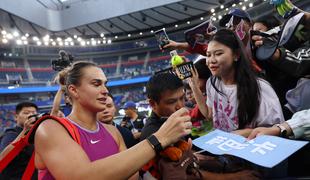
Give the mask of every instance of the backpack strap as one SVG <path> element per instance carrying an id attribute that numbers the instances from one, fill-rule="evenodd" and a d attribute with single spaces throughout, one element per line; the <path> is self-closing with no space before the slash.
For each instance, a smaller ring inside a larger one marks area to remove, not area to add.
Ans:
<path id="1" fill-rule="evenodd" d="M 12 144 L 14 147 L 0 162 L 0 172 L 2 172 L 5 168 L 24 148 L 27 144 L 26 139 L 25 141 L 25 137 L 22 137 L 20 140 Z"/>
<path id="2" fill-rule="evenodd" d="M 37 120 L 33 127 L 31 128 L 27 134 L 26 139 L 26 140 L 29 144 L 33 144 L 34 142 L 34 136 L 36 131 L 38 127 L 44 120 L 51 119 L 56 121 L 62 125 L 67 131 L 74 141 L 75 141 L 79 144 L 81 144 L 80 140 L 80 136 L 77 128 L 69 121 L 65 118 L 59 118 L 54 116 L 46 115 Z"/>
<path id="3" fill-rule="evenodd" d="M 23 150 L 25 146 L 29 145 L 34 143 L 34 139 L 35 133 L 40 124 L 44 121 L 50 119 L 54 120 L 61 124 L 68 132 L 69 134 L 73 139 L 75 141 L 79 144 L 81 144 L 80 140 L 80 136 L 77 128 L 70 122 L 67 119 L 63 118 L 59 118 L 54 116 L 46 115 L 37 120 L 31 129 L 27 132 L 25 136 L 23 137 L 18 141 L 12 144 L 14 147 L 0 162 L 0 172 L 2 172 L 5 167 Z M 34 151 L 23 175 L 23 179 L 29 179 L 31 178 L 35 168 L 34 165 L 34 156 L 35 152 Z"/>
<path id="4" fill-rule="evenodd" d="M 22 177 L 22 180 L 30 180 L 33 175 L 33 174 L 35 170 L 35 165 L 34 161 L 35 162 L 34 160 L 35 156 L 35 152 L 33 152 L 31 157 L 26 168 Z"/>

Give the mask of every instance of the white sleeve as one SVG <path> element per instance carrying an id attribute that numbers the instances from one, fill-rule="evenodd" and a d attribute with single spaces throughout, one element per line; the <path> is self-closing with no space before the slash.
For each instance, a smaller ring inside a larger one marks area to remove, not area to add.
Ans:
<path id="1" fill-rule="evenodd" d="M 299 139 L 297 138 L 302 138 L 310 140 L 310 109 L 301 111 L 295 113 L 290 120 L 286 121 L 292 130 L 294 134 L 294 138 Z"/>
<path id="2" fill-rule="evenodd" d="M 207 95 L 206 103 L 208 107 L 212 107 L 212 102 L 214 101 L 213 96 L 214 98 L 214 94 L 212 94 L 213 90 L 210 89 L 214 89 L 213 88 L 211 84 L 211 80 L 209 79 L 211 79 L 210 77 L 207 81 L 206 86 L 206 97 Z"/>
<path id="3" fill-rule="evenodd" d="M 284 118 L 281 106 L 278 98 L 275 92 L 269 83 L 264 80 L 259 79 L 258 82 L 259 82 L 260 90 L 260 101 L 259 110 L 257 115 L 256 120 L 254 123 L 254 127 L 258 127 L 262 126 L 265 127 L 269 127 L 275 124 L 276 124 L 284 122 Z"/>

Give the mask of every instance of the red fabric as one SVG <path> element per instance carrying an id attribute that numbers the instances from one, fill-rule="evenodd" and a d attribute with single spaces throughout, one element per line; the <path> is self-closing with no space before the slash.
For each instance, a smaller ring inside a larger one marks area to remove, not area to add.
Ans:
<path id="1" fill-rule="evenodd" d="M 200 44 L 196 44 L 194 48 L 190 46 L 186 49 L 186 51 L 192 54 L 196 54 L 194 53 L 200 54 L 204 56 L 206 55 L 207 47 L 208 49 L 208 44 L 202 44 L 204 45 Z"/>
<path id="2" fill-rule="evenodd" d="M 197 104 L 196 104 L 194 108 L 189 111 L 189 114 L 192 119 L 205 119 L 205 118 L 201 112 L 200 111 Z"/>
<path id="3" fill-rule="evenodd" d="M 72 124 L 64 118 L 60 118 L 52 116 L 47 115 L 42 117 L 38 120 L 36 122 L 32 128 L 30 130 L 25 137 L 22 138 L 18 141 L 12 144 L 14 147 L 0 162 L 0 172 L 2 172 L 9 163 L 21 152 L 24 147 L 28 145 L 34 141 L 34 138 L 35 132 L 38 127 L 43 121 L 48 119 L 52 119 L 63 125 L 73 139 L 79 144 L 81 144 L 80 140 L 80 136 L 77 128 Z M 34 151 L 33 154 L 31 158 L 23 175 L 23 180 L 26 179 L 31 179 L 31 177 L 35 169 L 34 164 Z"/>
<path id="4" fill-rule="evenodd" d="M 18 155 L 27 144 L 26 140 L 24 139 L 26 138 L 21 138 L 21 139 L 13 144 L 11 144 L 15 147 L 0 161 L 0 172 L 2 172 L 9 163 Z"/>
<path id="5" fill-rule="evenodd" d="M 159 159 L 158 157 L 155 157 L 142 167 L 142 171 L 145 172 L 147 172 L 148 171 L 153 177 L 157 179 L 161 179 L 161 175 L 160 175 L 158 163 Z"/>
<path id="6" fill-rule="evenodd" d="M 29 162 L 24 173 L 22 177 L 22 180 L 27 180 L 31 179 L 32 176 L 34 172 L 35 168 L 34 160 L 35 156 L 35 152 L 33 152 L 30 160 L 29 161 Z"/>

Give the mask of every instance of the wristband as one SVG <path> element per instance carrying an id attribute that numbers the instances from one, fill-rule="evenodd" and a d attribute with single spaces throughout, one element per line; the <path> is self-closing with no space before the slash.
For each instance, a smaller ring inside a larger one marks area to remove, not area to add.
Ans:
<path id="1" fill-rule="evenodd" d="M 163 150 L 163 148 L 161 144 L 158 140 L 156 136 L 154 135 L 152 135 L 148 137 L 147 140 L 152 147 L 155 151 L 157 154 Z"/>

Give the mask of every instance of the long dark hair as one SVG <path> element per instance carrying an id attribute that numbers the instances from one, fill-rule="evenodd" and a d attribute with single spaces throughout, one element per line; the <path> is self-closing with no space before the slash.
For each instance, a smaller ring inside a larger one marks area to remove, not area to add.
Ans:
<path id="1" fill-rule="evenodd" d="M 234 62 L 235 75 L 234 76 L 237 85 L 238 113 L 238 119 L 239 129 L 243 129 L 246 125 L 250 124 L 257 114 L 259 108 L 260 94 L 260 89 L 257 80 L 256 76 L 251 68 L 250 64 L 250 60 L 246 54 L 243 47 L 242 42 L 238 38 L 233 31 L 226 29 L 220 30 L 214 35 L 210 38 L 210 41 L 215 41 L 224 45 L 231 49 L 233 53 L 240 55 L 238 60 Z M 216 86 L 216 82 L 220 77 L 211 76 L 211 83 L 215 90 L 222 95 L 225 94 L 219 90 Z"/>

